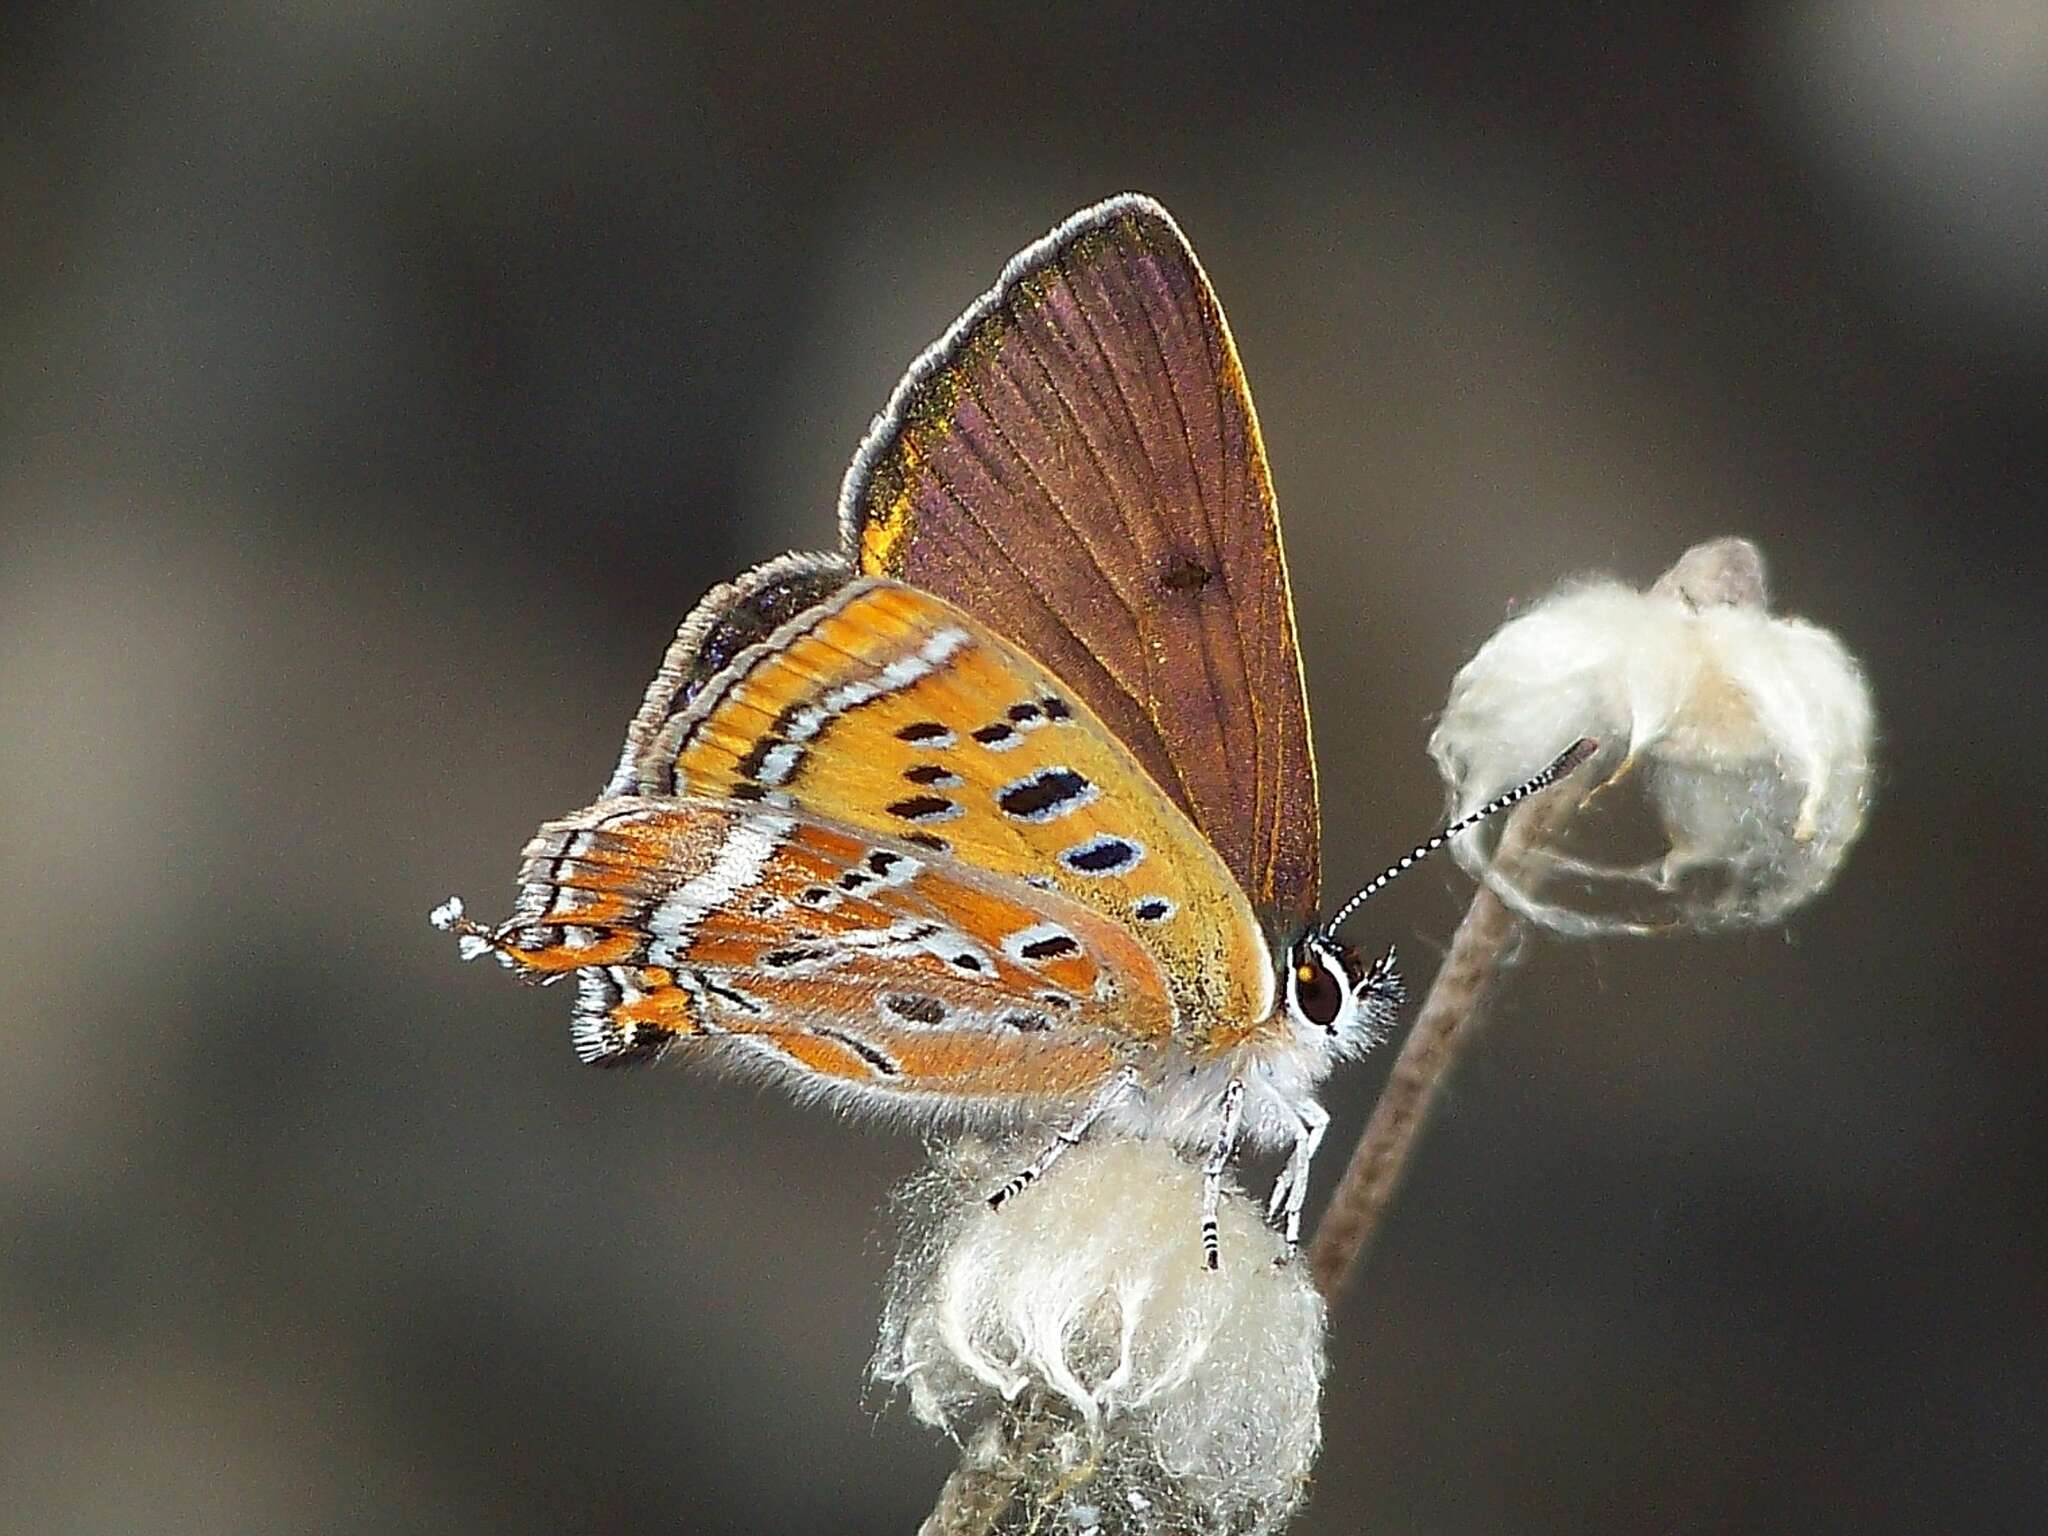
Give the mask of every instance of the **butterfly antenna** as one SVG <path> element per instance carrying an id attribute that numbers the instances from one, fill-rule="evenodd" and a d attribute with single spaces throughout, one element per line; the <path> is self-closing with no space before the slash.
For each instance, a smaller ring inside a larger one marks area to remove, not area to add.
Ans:
<path id="1" fill-rule="evenodd" d="M 1360 906 L 1399 876 L 1475 825 L 1546 788 L 1581 766 L 1599 748 L 1596 739 L 1582 737 L 1540 772 L 1448 826 L 1377 875 L 1346 902 L 1323 930 L 1332 934 Z"/>

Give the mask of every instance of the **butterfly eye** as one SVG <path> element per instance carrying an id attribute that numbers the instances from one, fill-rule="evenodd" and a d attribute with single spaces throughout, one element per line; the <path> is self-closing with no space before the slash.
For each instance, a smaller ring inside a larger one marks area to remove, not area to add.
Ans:
<path id="1" fill-rule="evenodd" d="M 1303 952 L 1293 970 L 1293 998 L 1295 1009 L 1310 1023 L 1323 1029 L 1332 1029 L 1343 1009 L 1346 989 L 1332 969 L 1313 953 Z"/>

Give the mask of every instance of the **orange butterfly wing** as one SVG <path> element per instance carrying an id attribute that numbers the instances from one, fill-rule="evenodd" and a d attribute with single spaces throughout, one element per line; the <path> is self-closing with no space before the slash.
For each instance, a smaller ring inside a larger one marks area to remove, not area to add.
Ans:
<path id="1" fill-rule="evenodd" d="M 944 600 L 894 582 L 857 579 L 747 648 L 656 729 L 643 728 L 633 761 L 612 787 L 642 794 L 697 796 L 807 812 L 873 835 L 905 840 L 980 870 L 1013 877 L 1091 909 L 1134 934 L 1168 978 L 1184 1043 L 1200 1051 L 1223 1048 L 1268 1019 L 1274 993 L 1272 961 L 1246 896 L 1210 844 L 1085 704 L 1030 657 Z M 652 696 L 642 726 L 664 713 Z"/>
<path id="2" fill-rule="evenodd" d="M 506 963 L 544 979 L 575 972 L 580 986 L 573 1037 L 584 1060 L 613 1065 L 655 1058 L 682 1039 L 717 1042 L 814 1085 L 905 1098 L 1061 1103 L 1087 1099 L 1134 1049 L 1166 1039 L 1173 1008 L 1157 964 L 1126 930 L 1068 899 L 793 811 L 697 798 L 671 799 L 611 798 L 542 829 L 526 850 L 518 909 L 493 944 Z"/>

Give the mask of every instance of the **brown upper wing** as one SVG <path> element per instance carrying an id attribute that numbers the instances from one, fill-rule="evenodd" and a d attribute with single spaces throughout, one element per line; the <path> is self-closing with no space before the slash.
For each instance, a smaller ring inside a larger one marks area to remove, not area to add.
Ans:
<path id="1" fill-rule="evenodd" d="M 891 576 L 940 595 L 999 630 L 1061 678 L 1108 725 L 1211 842 L 1244 889 L 1270 939 L 1289 941 L 1307 925 L 1318 894 L 1319 816 L 1306 704 L 1272 487 L 1251 400 L 1222 311 L 1195 256 L 1168 213 L 1147 198 L 1125 195 L 1080 213 L 1012 260 L 1000 280 L 907 374 L 849 470 L 840 506 L 848 554 L 864 573 Z"/>

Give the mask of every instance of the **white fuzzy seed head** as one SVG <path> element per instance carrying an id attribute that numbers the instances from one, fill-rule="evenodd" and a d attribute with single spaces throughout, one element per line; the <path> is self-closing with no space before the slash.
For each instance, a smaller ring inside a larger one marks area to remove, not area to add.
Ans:
<path id="1" fill-rule="evenodd" d="M 1020 1415 L 1042 1426 L 1036 1492 L 1020 1504 L 1049 1531 L 1252 1533 L 1278 1529 L 1300 1500 L 1320 1442 L 1319 1391 L 1324 1366 L 1322 1301 L 1253 1204 L 1233 1188 L 1220 1212 L 1221 1268 L 1206 1269 L 1200 1241 L 1201 1175 L 1161 1142 L 1102 1139 L 1078 1146 L 1031 1187 L 994 1211 L 984 1198 L 1032 1149 L 968 1143 L 940 1153 L 933 1168 L 903 1192 L 907 1239 L 894 1271 L 872 1374 L 878 1382 L 906 1387 L 914 1416 L 959 1438 L 997 1415 Z"/>
<path id="2" fill-rule="evenodd" d="M 1761 556 L 1744 540 L 1724 539 L 1696 547 L 1647 593 L 1604 579 L 1570 585 L 1504 624 L 1460 672 L 1430 746 L 1458 816 L 1525 777 L 1579 735 L 1599 739 L 1602 753 L 1561 794 L 1600 788 L 1542 848 L 1495 863 L 1504 828 L 1498 818 L 1458 840 L 1458 860 L 1525 916 L 1554 929 L 1577 934 L 1750 926 L 1777 920 L 1827 887 L 1862 827 L 1870 799 L 1874 719 L 1868 686 L 1856 661 L 1832 634 L 1800 619 L 1773 617 L 1766 609 Z"/>

